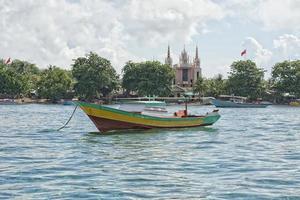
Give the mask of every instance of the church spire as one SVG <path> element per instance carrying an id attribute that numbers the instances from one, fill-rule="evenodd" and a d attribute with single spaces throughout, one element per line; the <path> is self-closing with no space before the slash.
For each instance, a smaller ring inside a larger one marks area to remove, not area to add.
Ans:
<path id="1" fill-rule="evenodd" d="M 179 60 L 180 64 L 183 64 L 187 66 L 189 62 L 189 57 L 187 53 L 185 48 L 185 44 L 184 43 L 184 47 L 182 52 L 181 53 Z"/>
<path id="2" fill-rule="evenodd" d="M 172 66 L 172 59 L 170 53 L 170 45 L 168 45 L 167 56 L 165 59 L 165 64 L 170 65 L 168 66 Z"/>
<path id="3" fill-rule="evenodd" d="M 198 46 L 196 46 L 196 54 L 194 60 L 194 67 L 196 67 L 200 68 L 200 59 L 198 53 Z"/>

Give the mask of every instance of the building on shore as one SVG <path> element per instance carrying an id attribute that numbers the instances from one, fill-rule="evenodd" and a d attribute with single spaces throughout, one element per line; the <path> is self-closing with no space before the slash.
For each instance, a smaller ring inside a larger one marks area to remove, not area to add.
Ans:
<path id="1" fill-rule="evenodd" d="M 191 91 L 193 86 L 199 78 L 200 77 L 202 77 L 202 71 L 200 65 L 200 60 L 198 52 L 198 46 L 196 46 L 196 48 L 195 57 L 191 60 L 189 56 L 184 48 L 179 57 L 179 63 L 173 65 L 173 61 L 170 54 L 170 46 L 168 46 L 167 56 L 165 59 L 165 64 L 166 64 L 172 67 L 175 71 L 175 78 L 173 81 L 173 90 L 177 97 L 179 93 L 183 93 L 187 91 Z"/>

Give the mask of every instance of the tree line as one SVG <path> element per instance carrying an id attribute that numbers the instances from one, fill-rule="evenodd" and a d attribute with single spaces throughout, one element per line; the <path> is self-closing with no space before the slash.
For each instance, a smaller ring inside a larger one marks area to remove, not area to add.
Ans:
<path id="1" fill-rule="evenodd" d="M 76 97 L 89 101 L 109 96 L 110 95 L 123 93 L 125 97 L 134 94 L 140 96 L 170 96 L 172 91 L 172 83 L 175 77 L 175 72 L 173 68 L 169 66 L 156 61 L 136 62 L 128 61 L 123 68 L 121 77 L 117 74 L 110 61 L 102 57 L 92 52 L 83 57 L 76 58 L 71 65 L 71 70 L 65 70 L 51 64 L 47 69 L 39 69 L 36 65 L 26 61 L 16 60 L 9 64 L 5 64 L 4 60 L 0 60 L 0 98 L 11 98 L 30 97 L 35 94 L 39 98 L 49 99 L 50 101 L 55 102 L 61 99 L 69 99 Z M 222 94 L 233 94 L 237 96 L 244 96 L 254 100 L 258 98 L 279 102 L 284 101 L 284 96 L 287 94 L 296 98 L 300 98 L 300 61 L 286 61 L 275 64 L 272 69 L 272 76 L 267 80 L 264 79 L 265 70 L 257 67 L 253 61 L 248 60 L 244 61 L 236 61 L 232 63 L 228 78 L 224 79 L 221 75 L 209 79 L 203 78 L 199 78 L 193 86 L 193 91 L 200 96 L 206 96 L 217 97 Z"/>
<path id="2" fill-rule="evenodd" d="M 278 103 L 282 103 L 292 98 L 300 98 L 300 60 L 292 61 L 285 61 L 277 63 L 273 66 L 270 79 L 264 79 L 265 72 L 262 68 L 258 68 L 254 62 L 250 60 L 244 61 L 236 61 L 231 64 L 228 79 L 223 79 L 221 75 L 217 75 L 215 78 L 209 79 L 199 78 L 193 90 L 203 96 L 207 96 L 216 97 L 222 94 L 226 94 L 247 97 L 252 100 L 262 99 Z"/>

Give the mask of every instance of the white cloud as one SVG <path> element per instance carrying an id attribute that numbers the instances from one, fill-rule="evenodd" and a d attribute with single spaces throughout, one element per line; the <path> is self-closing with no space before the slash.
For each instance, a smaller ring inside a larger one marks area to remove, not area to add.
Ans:
<path id="1" fill-rule="evenodd" d="M 294 35 L 290 34 L 285 34 L 283 35 L 278 37 L 278 39 L 275 39 L 273 42 L 275 49 L 276 50 L 274 50 L 279 58 L 283 60 L 294 59 L 300 59 L 300 38 Z"/>
<path id="2" fill-rule="evenodd" d="M 298 0 L 262 0 L 259 5 L 259 7 L 257 15 L 255 15 L 258 19 L 262 21 L 265 27 L 265 28 L 273 30 L 283 29 L 290 30 L 299 30 L 300 12 L 300 1 Z"/>
<path id="3" fill-rule="evenodd" d="M 271 70 L 275 63 L 284 61 L 285 60 L 291 60 L 300 59 L 300 37 L 290 34 L 284 34 L 273 40 L 273 46 L 269 49 L 266 48 L 255 39 L 252 37 L 245 38 L 244 42 L 242 44 L 243 47 L 247 49 L 247 58 L 251 59 L 251 60 L 255 61 L 258 66 L 263 68 L 268 71 L 267 76 L 267 77 L 271 75 L 270 74 Z"/>
<path id="4" fill-rule="evenodd" d="M 153 0 L 144 1 L 132 0 L 123 8 L 122 22 L 126 25 L 126 31 L 131 37 L 131 39 L 138 42 L 145 41 L 147 45 L 152 46 L 158 45 L 162 43 L 166 43 L 168 41 L 177 41 L 186 42 L 190 41 L 192 36 L 199 33 L 205 26 L 205 22 L 212 20 L 217 20 L 223 18 L 223 12 L 220 6 L 207 0 L 175 0 L 171 1 L 167 0 L 159 0 L 161 1 Z"/>
<path id="5" fill-rule="evenodd" d="M 246 0 L 240 1 L 242 0 L 220 0 L 220 3 L 222 7 L 226 12 L 227 15 L 231 17 L 245 21 L 247 18 L 255 16 L 255 14 L 259 8 L 259 6 L 260 0 Z"/>
<path id="6" fill-rule="evenodd" d="M 292 59 L 299 58 L 299 38 L 296 33 L 299 28 L 300 14 L 299 10 L 300 2 L 295 0 L 278 1 L 262 0 L 247 0 L 243 1 L 235 0 L 149 0 L 145 1 L 135 0 L 6 0 L 0 0 L 0 58 L 12 57 L 27 60 L 37 64 L 42 67 L 52 64 L 69 69 L 73 59 L 92 51 L 97 52 L 100 56 L 108 58 L 119 72 L 124 63 L 129 60 L 139 61 L 148 58 L 159 58 L 163 62 L 162 53 L 166 52 L 166 47 L 169 42 L 173 53 L 179 54 L 181 49 L 177 49 L 185 43 L 189 46 L 197 45 L 196 38 L 214 35 L 214 31 L 227 31 L 233 36 L 229 40 L 236 38 L 239 33 L 234 20 L 239 20 L 263 25 L 264 29 L 269 31 L 278 30 L 295 34 L 283 35 L 274 40 L 274 46 L 265 47 L 253 38 L 245 39 L 244 44 L 248 51 L 248 56 L 256 61 L 258 65 L 270 68 L 271 64 L 280 59 Z M 201 57 L 203 66 L 208 68 L 207 75 L 212 74 L 218 71 L 226 73 L 222 66 L 232 63 L 236 57 L 236 49 L 230 47 L 226 53 L 218 52 L 218 59 Z M 210 26 L 211 21 L 225 23 L 215 26 Z M 178 54 L 173 57 L 174 64 L 178 62 Z M 220 40 L 224 38 L 217 38 L 205 37 L 211 40 Z M 226 29 L 217 29 L 227 23 Z M 237 47 L 240 39 L 234 43 Z M 215 66 L 216 70 L 212 70 L 210 66 Z M 260 30 L 256 30 L 258 36 Z M 209 46 L 209 40 L 205 43 Z"/>
<path id="7" fill-rule="evenodd" d="M 248 37 L 243 41 L 242 45 L 246 50 L 247 48 L 247 58 L 248 58 L 255 61 L 258 66 L 264 67 L 268 66 L 270 59 L 271 61 L 272 56 L 272 52 L 269 50 L 263 47 L 257 40 L 252 37 Z"/>
<path id="8" fill-rule="evenodd" d="M 74 58 L 81 56 L 90 51 L 94 51 L 111 60 L 113 64 L 119 71 L 123 64 L 129 60 L 141 60 L 144 55 L 139 55 L 133 47 L 138 47 L 142 49 L 148 49 L 149 54 L 152 54 L 151 50 L 152 46 L 165 47 L 167 42 L 180 41 L 180 43 L 191 41 L 191 37 L 203 31 L 205 27 L 205 23 L 210 20 L 217 20 L 223 17 L 222 9 L 216 4 L 209 0 L 175 0 L 171 2 L 166 0 L 158 1 L 151 0 L 147 1 L 127 0 L 122 1 L 92 0 L 50 0 L 46 1 L 40 0 L 0 0 L 1 7 L 0 8 L 0 57 L 12 57 L 27 60 L 36 63 L 40 66 L 44 67 L 51 63 L 58 66 L 68 68 Z"/>
<path id="9" fill-rule="evenodd" d="M 257 23 L 261 23 L 263 28 L 266 30 L 279 30 L 300 31 L 299 25 L 300 17 L 300 0 L 242 0 L 244 1 L 236 0 L 225 0 L 220 2 L 224 10 L 226 10 L 226 14 L 234 18 L 239 19 L 246 22 L 253 21 Z"/>
<path id="10" fill-rule="evenodd" d="M 5 42 L 0 44 L 0 55 L 9 56 L 16 58 L 26 59 L 44 67 L 49 64 L 54 64 L 63 67 L 68 67 L 74 58 L 81 56 L 90 51 L 95 51 L 112 60 L 113 64 L 117 64 L 117 60 L 130 56 L 124 48 L 122 33 L 122 25 L 118 22 L 116 9 L 110 4 L 103 1 L 88 1 L 85 3 L 71 3 L 64 1 L 43 1 L 39 0 L 35 1 L 28 1 L 24 0 L 18 1 L 2 1 L 3 8 L 0 11 L 0 16 L 3 20 L 1 26 L 0 39 Z"/>

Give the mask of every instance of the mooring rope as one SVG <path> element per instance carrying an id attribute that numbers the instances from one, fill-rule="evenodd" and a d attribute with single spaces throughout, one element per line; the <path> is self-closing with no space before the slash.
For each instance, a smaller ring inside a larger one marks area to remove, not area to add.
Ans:
<path id="1" fill-rule="evenodd" d="M 59 131 L 64 128 L 65 128 L 72 118 L 75 113 L 76 110 L 78 106 L 77 104 L 76 106 L 68 120 L 63 126 L 56 130 Z"/>

